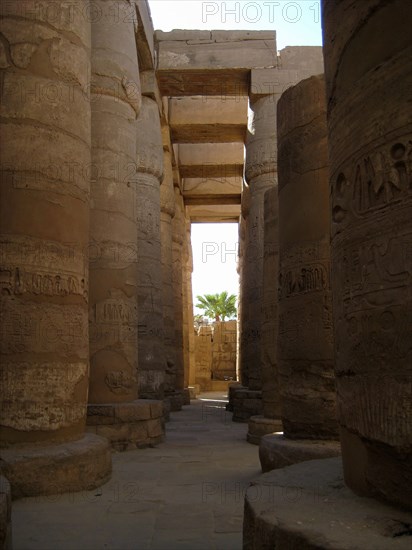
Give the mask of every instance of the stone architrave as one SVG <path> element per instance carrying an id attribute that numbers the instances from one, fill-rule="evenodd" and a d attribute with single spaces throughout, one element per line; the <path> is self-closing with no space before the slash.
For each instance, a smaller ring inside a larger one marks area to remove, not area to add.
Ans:
<path id="1" fill-rule="evenodd" d="M 33 3 L 14 2 L 2 3 L 1 35 L 2 39 L 1 135 L 0 260 L 1 281 L 0 326 L 0 412 L 1 470 L 11 484 L 13 498 L 28 495 L 58 493 L 96 487 L 109 478 L 111 467 L 109 447 L 104 439 L 85 432 L 89 368 L 88 315 L 88 246 L 90 183 L 90 103 L 88 93 L 90 74 L 90 23 L 82 14 L 82 2 L 73 1 L 69 7 L 58 1 L 53 12 L 53 24 L 49 24 L 47 11 L 36 9 Z"/>
<path id="2" fill-rule="evenodd" d="M 158 104 L 148 97 L 143 97 L 141 110 L 137 123 L 137 183 L 136 187 L 137 245 L 138 325 L 138 377 L 139 397 L 149 399 L 164 399 L 164 392 L 166 363 L 164 347 L 161 255 L 160 232 L 160 183 L 163 177 L 163 149 Z"/>
<path id="3" fill-rule="evenodd" d="M 136 162 L 137 140 L 137 120 L 141 107 L 141 98 L 134 24 L 130 17 L 130 2 L 117 1 L 118 18 L 113 17 L 111 3 L 101 0 L 94 4 L 101 14 L 92 21 L 92 67 L 91 88 L 92 122 L 92 166 L 90 244 L 90 298 L 89 313 L 90 335 L 90 375 L 88 421 L 88 430 L 106 436 L 117 450 L 121 450 L 153 444 L 161 440 L 163 432 L 161 423 L 162 402 L 138 402 L 137 357 L 138 300 L 136 187 L 138 182 L 138 166 Z"/>
<path id="4" fill-rule="evenodd" d="M 326 111 L 323 75 L 311 77 L 288 89 L 281 97 L 278 104 L 279 244 L 278 369 L 284 435 L 267 435 L 262 438 L 260 446 L 260 457 L 263 470 L 275 469 L 296 462 L 339 454 L 338 432 L 334 372 L 332 305 L 330 282 L 330 229 Z"/>
<path id="5" fill-rule="evenodd" d="M 412 505 L 412 355 L 410 326 L 412 321 L 412 172 L 412 109 L 410 3 L 401 1 L 368 0 L 353 6 L 349 0 L 341 2 L 322 2 L 323 11 L 330 161 L 332 277 L 338 410 L 345 481 L 354 492 L 364 496 L 377 496 L 410 509 Z M 378 40 L 378 36 L 388 36 L 389 40 Z"/>

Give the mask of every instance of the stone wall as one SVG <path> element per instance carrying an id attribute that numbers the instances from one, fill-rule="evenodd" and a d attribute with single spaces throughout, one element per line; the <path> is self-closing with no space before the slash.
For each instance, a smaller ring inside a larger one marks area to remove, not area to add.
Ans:
<path id="1" fill-rule="evenodd" d="M 217 322 L 212 326 L 204 326 L 200 327 L 194 338 L 195 348 L 195 373 L 196 371 L 195 383 L 199 384 L 201 391 L 211 391 L 213 387 L 213 381 L 236 380 L 236 369 L 237 325 L 236 321 Z"/>

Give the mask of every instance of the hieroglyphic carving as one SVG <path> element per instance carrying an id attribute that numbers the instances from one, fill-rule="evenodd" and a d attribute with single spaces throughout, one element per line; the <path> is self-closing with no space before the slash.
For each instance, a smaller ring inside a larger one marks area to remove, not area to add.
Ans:
<path id="1" fill-rule="evenodd" d="M 361 220 L 373 213 L 382 214 L 390 208 L 392 204 L 400 202 L 412 193 L 412 146 L 405 141 L 397 140 L 389 144 L 381 145 L 368 154 L 364 153 L 354 158 L 353 162 L 340 171 L 332 181 L 332 236 L 341 231 L 350 224 L 354 219 Z"/>
<path id="2" fill-rule="evenodd" d="M 77 385 L 83 381 L 87 375 L 88 367 L 87 361 L 72 363 L 50 362 L 39 363 L 9 362 L 5 361 L 0 372 L 0 386 L 4 400 L 0 409 L 1 424 L 18 430 L 37 430 L 46 429 L 55 430 L 79 422 L 85 415 L 86 403 L 75 396 Z"/>
<path id="3" fill-rule="evenodd" d="M 2 299 L 0 315 L 1 324 L 0 329 L 4 344 L 3 353 L 57 353 L 64 355 L 76 353 L 79 357 L 87 357 L 88 347 L 83 335 L 87 333 L 87 316 L 83 307 L 72 305 L 66 305 L 64 309 L 59 306 L 45 303 L 41 304 L 14 302 Z"/>

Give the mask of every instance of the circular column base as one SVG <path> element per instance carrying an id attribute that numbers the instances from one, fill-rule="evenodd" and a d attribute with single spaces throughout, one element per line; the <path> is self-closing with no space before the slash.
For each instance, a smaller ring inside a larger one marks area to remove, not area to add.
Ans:
<path id="1" fill-rule="evenodd" d="M 262 436 L 259 447 L 259 455 L 262 472 L 268 472 L 272 470 L 281 468 L 305 461 L 340 456 L 341 452 L 340 442 L 329 440 L 294 440 L 285 438 L 284 435 L 270 434 Z"/>
<path id="2" fill-rule="evenodd" d="M 261 415 L 251 416 L 249 420 L 248 425 L 247 441 L 252 444 L 259 445 L 262 437 L 268 434 L 272 434 L 275 432 L 282 432 L 283 428 L 281 419 L 275 419 L 267 418 Z"/>
<path id="3" fill-rule="evenodd" d="M 314 460 L 267 473 L 254 480 L 246 491 L 243 528 L 243 550 L 251 550 L 259 548 L 271 548 L 317 550 L 321 548 L 335 550 L 362 548 L 364 550 L 409 550 L 411 541 L 410 530 L 412 523 L 412 513 L 395 508 L 385 503 L 369 498 L 358 497 L 344 485 L 341 458 L 331 458 L 323 460 Z"/>
<path id="4" fill-rule="evenodd" d="M 183 405 L 190 405 L 191 398 L 190 391 L 189 387 L 188 387 L 183 390 Z"/>
<path id="5" fill-rule="evenodd" d="M 163 401 L 158 400 L 140 399 L 128 403 L 88 405 L 87 416 L 87 431 L 108 439 L 113 449 L 123 451 L 139 448 L 152 447 L 163 441 L 164 435 Z"/>
<path id="6" fill-rule="evenodd" d="M 176 412 L 181 411 L 182 408 L 184 404 L 184 400 L 182 392 L 178 391 L 174 391 L 174 392 L 169 393 L 164 397 L 169 401 L 170 405 L 170 411 L 172 412 Z"/>
<path id="7" fill-rule="evenodd" d="M 232 420 L 236 422 L 241 422 L 245 423 L 248 422 L 251 416 L 261 415 L 263 411 L 262 395 L 261 391 L 245 389 L 239 389 L 234 391 L 233 404 L 233 415 Z"/>
<path id="8" fill-rule="evenodd" d="M 13 499 L 31 496 L 57 494 L 93 489 L 103 484 L 111 477 L 111 453 L 109 444 L 107 440 L 93 434 L 86 434 L 83 438 L 76 441 L 53 445 L 36 444 L 32 445 L 18 445 L 5 449 L 0 449 L 1 473 L 6 476 L 10 484 Z"/>
<path id="9" fill-rule="evenodd" d="M 0 548 L 7 550 L 12 550 L 12 535 L 11 512 L 11 487 L 6 477 L 0 476 Z"/>

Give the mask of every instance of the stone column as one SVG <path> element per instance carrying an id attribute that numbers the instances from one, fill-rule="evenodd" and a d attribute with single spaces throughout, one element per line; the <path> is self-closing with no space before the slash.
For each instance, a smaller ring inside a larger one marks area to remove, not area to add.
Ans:
<path id="1" fill-rule="evenodd" d="M 163 316 L 164 332 L 164 344 L 166 360 L 165 387 L 165 404 L 174 410 L 180 410 L 182 404 L 179 405 L 178 400 L 174 399 L 176 384 L 176 363 L 175 340 L 174 298 L 173 285 L 173 269 L 172 220 L 175 214 L 175 204 L 172 161 L 170 151 L 164 151 L 164 177 L 163 182 L 160 188 L 161 212 L 161 246 L 162 280 Z"/>
<path id="2" fill-rule="evenodd" d="M 85 433 L 89 367 L 88 322 L 88 266 L 87 262 L 89 219 L 90 177 L 90 103 L 88 93 L 90 74 L 90 23 L 82 14 L 83 2 L 55 2 L 52 19 L 33 2 L 3 2 L 1 28 L 2 37 L 1 137 L 0 266 L 2 273 L 0 315 L 0 411 L 1 470 L 11 483 L 13 497 L 66 492 L 96 487 L 110 476 L 111 460 L 107 442 L 102 438 Z"/>
<path id="3" fill-rule="evenodd" d="M 183 199 L 179 187 L 174 187 L 175 203 L 175 215 L 172 221 L 172 273 L 173 295 L 174 321 L 175 375 L 176 373 L 175 386 L 175 401 L 177 401 L 177 410 L 179 407 L 179 403 L 184 404 L 184 389 L 185 385 L 184 372 L 184 351 L 183 328 L 183 249 L 185 237 L 185 223 Z M 172 411 L 174 406 L 172 405 Z"/>
<path id="4" fill-rule="evenodd" d="M 278 366 L 281 394 L 284 435 L 268 435 L 261 438 L 260 457 L 264 471 L 311 459 L 333 456 L 339 453 L 339 443 L 330 440 L 337 439 L 337 426 L 335 402 L 331 292 L 330 287 L 329 199 L 326 117 L 323 74 L 304 80 L 284 93 L 278 103 L 279 239 L 279 297 Z"/>
<path id="5" fill-rule="evenodd" d="M 264 193 L 269 188 L 275 186 L 277 178 L 276 157 L 276 96 L 271 95 L 251 99 L 250 106 L 252 115 L 249 121 L 248 135 L 246 145 L 246 152 L 245 175 L 250 194 L 249 208 L 242 268 L 242 324 L 240 336 L 241 340 L 241 366 L 242 384 L 248 387 L 249 394 L 242 394 L 239 413 L 234 408 L 234 420 L 242 418 L 246 422 L 251 416 L 260 415 L 262 408 L 261 395 L 262 385 L 261 340 L 261 309 L 262 297 L 264 244 L 263 240 L 264 230 Z"/>
<path id="6" fill-rule="evenodd" d="M 138 239 L 137 248 L 138 314 L 138 381 L 140 398 L 163 400 L 166 364 L 164 346 L 160 233 L 160 183 L 163 176 L 163 149 L 158 104 L 148 97 L 143 97 L 141 110 L 137 123 L 137 172 L 136 205 Z"/>
<path id="7" fill-rule="evenodd" d="M 323 10 L 330 158 L 330 182 L 332 198 L 332 289 L 333 293 L 338 407 L 345 481 L 352 490 L 361 495 L 378 496 L 410 509 L 412 504 L 412 364 L 410 327 L 412 319 L 412 258 L 411 254 L 412 226 L 411 160 L 412 156 L 412 89 L 410 23 L 410 3 L 400 1 L 366 0 L 352 9 L 351 1 L 323 2 Z M 378 36 L 388 36 L 391 40 L 378 41 Z"/>
<path id="8" fill-rule="evenodd" d="M 264 202 L 264 248 L 261 314 L 261 347 L 263 415 L 250 417 L 247 439 L 250 443 L 259 444 L 263 435 L 282 431 L 280 390 L 277 361 L 278 303 L 279 242 L 278 237 L 279 210 L 278 205 L 278 190 L 276 185 L 265 191 Z"/>
<path id="9" fill-rule="evenodd" d="M 186 266 L 186 280 L 187 302 L 187 314 L 188 336 L 188 386 L 191 398 L 195 398 L 197 393 L 199 392 L 199 388 L 196 388 L 195 371 L 195 331 L 194 326 L 193 303 L 192 281 L 193 267 L 193 257 L 191 241 L 191 222 L 189 216 L 186 219 L 186 239 L 188 252 Z"/>
<path id="10" fill-rule="evenodd" d="M 148 428 L 148 422 L 162 417 L 162 403 L 138 402 L 137 357 L 138 340 L 137 335 L 137 234 L 136 187 L 138 178 L 136 161 L 137 129 L 136 120 L 141 108 L 141 98 L 134 24 L 130 18 L 130 2 L 117 1 L 118 16 L 113 16 L 111 2 L 100 0 L 94 4 L 101 14 L 92 21 L 92 163 L 94 170 L 91 189 L 90 267 L 90 375 L 88 419 L 89 429 L 108 438 L 116 449 L 123 450 L 154 443 L 161 439 L 162 431 L 160 422 L 155 429 Z"/>

